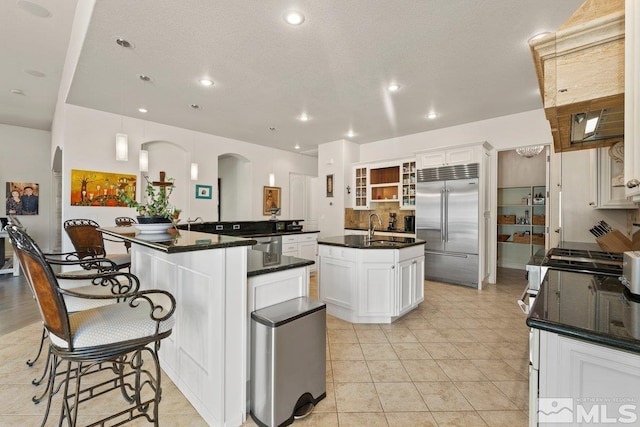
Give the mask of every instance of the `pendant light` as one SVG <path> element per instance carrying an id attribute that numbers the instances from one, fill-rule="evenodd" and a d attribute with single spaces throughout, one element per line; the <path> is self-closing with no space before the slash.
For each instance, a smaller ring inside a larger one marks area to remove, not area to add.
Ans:
<path id="1" fill-rule="evenodd" d="M 539 145 L 536 146 L 532 146 L 522 147 L 518 148 L 515 150 L 517 154 L 523 157 L 530 158 L 536 156 L 542 152 L 545 146 Z"/>

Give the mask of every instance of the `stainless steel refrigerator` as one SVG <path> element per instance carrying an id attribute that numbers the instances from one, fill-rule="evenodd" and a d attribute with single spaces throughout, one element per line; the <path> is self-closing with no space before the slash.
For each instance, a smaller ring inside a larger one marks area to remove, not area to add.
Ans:
<path id="1" fill-rule="evenodd" d="M 479 183 L 478 164 L 468 164 L 419 170 L 416 191 L 416 230 L 417 238 L 425 240 L 425 279 L 477 287 L 479 274 L 478 242 L 479 220 Z"/>

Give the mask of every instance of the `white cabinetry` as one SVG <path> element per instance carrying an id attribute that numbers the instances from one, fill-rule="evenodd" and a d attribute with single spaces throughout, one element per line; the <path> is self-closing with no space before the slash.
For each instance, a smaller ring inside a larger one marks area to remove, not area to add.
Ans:
<path id="1" fill-rule="evenodd" d="M 567 337 L 546 331 L 539 331 L 540 342 L 539 377 L 539 385 L 538 398 L 552 398 L 547 401 L 542 401 L 538 413 L 554 409 L 550 407 L 543 407 L 542 404 L 551 403 L 559 397 L 572 398 L 574 422 L 590 424 L 608 423 L 636 425 L 638 421 L 635 408 L 640 399 L 640 355 Z M 633 410 L 625 412 L 622 405 L 633 404 Z M 589 422 L 585 416 L 591 417 Z M 535 399 L 535 394 L 529 399 Z"/>
<path id="2" fill-rule="evenodd" d="M 299 258 L 313 260 L 316 264 L 310 265 L 310 271 L 316 271 L 317 267 L 317 233 L 307 233 L 303 234 L 291 234 L 282 236 L 282 255 L 293 256 Z"/>
<path id="3" fill-rule="evenodd" d="M 456 165 L 461 164 L 476 163 L 481 161 L 481 146 L 467 146 L 446 150 L 422 152 L 417 154 L 418 163 L 422 169 L 435 167 Z"/>
<path id="4" fill-rule="evenodd" d="M 401 249 L 368 249 L 346 248 L 319 244 L 319 298 L 327 304 L 327 313 L 353 323 L 389 323 L 413 309 L 424 300 L 423 288 L 424 284 L 424 246 L 420 245 Z"/>
<path id="5" fill-rule="evenodd" d="M 592 185 L 591 188 L 592 199 L 589 203 L 590 206 L 597 209 L 636 209 L 637 205 L 626 198 L 624 182 L 624 164 L 616 161 L 608 152 L 613 148 L 605 147 L 590 150 L 591 162 Z"/>
<path id="6" fill-rule="evenodd" d="M 626 197 L 632 197 L 635 202 L 640 202 L 640 120 L 638 116 L 640 112 L 640 51 L 640 4 L 636 1 L 627 0 L 625 4 L 625 99 L 624 107 L 625 111 L 625 174 L 624 181 L 626 185 Z"/>
<path id="7" fill-rule="evenodd" d="M 375 203 L 382 202 L 393 202 L 398 203 L 400 209 L 415 210 L 416 174 L 416 164 L 413 158 L 381 163 L 369 164 L 359 164 L 353 166 L 352 199 L 352 205 L 355 210 L 364 210 L 375 209 Z"/>

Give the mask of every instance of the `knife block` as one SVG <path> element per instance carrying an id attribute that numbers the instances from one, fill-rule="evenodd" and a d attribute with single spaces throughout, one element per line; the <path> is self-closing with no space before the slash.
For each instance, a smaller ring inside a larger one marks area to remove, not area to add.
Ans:
<path id="1" fill-rule="evenodd" d="M 633 242 L 617 229 L 615 229 L 603 236 L 596 238 L 597 242 L 604 251 L 611 252 L 620 252 L 631 251 L 633 248 Z M 634 240 L 638 240 L 640 243 L 640 238 L 636 238 L 634 235 Z"/>

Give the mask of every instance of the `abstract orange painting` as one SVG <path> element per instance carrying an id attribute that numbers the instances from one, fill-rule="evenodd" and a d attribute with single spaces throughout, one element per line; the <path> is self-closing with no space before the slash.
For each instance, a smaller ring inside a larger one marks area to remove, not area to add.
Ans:
<path id="1" fill-rule="evenodd" d="M 137 176 L 128 174 L 79 170 L 71 170 L 71 205 L 76 206 L 105 206 L 109 207 L 122 206 L 127 206 L 120 199 L 119 194 L 120 190 L 125 192 L 135 201 Z"/>

